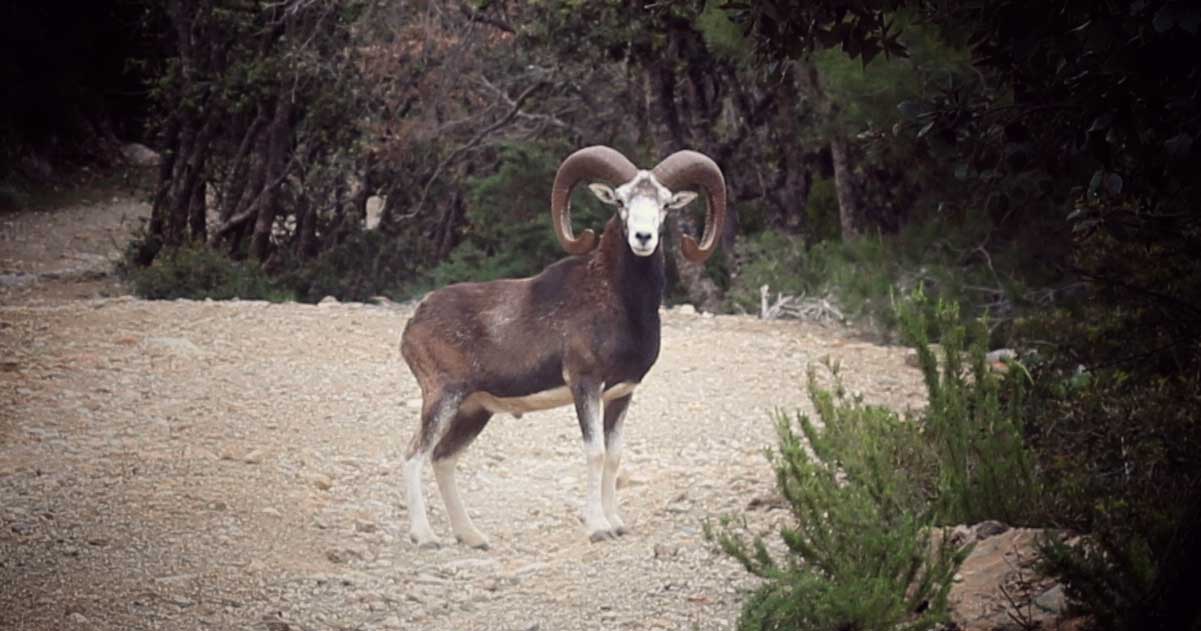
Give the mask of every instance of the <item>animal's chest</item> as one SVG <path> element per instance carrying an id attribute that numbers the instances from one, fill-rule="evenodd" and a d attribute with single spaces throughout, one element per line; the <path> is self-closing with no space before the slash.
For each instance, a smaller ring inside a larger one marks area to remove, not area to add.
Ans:
<path id="1" fill-rule="evenodd" d="M 610 347 L 610 370 L 606 371 L 606 383 L 630 382 L 640 382 L 657 360 L 660 349 L 660 332 L 656 322 L 654 327 L 635 328 L 629 329 L 614 338 Z"/>

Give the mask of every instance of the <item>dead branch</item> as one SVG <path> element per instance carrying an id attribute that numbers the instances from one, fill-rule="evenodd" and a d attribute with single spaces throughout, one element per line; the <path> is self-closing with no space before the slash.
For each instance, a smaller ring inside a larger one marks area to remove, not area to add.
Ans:
<path id="1" fill-rule="evenodd" d="M 765 284 L 760 288 L 761 306 L 760 319 L 792 319 L 823 323 L 844 322 L 845 318 L 844 314 L 826 298 L 806 298 L 803 294 L 799 296 L 787 296 L 782 293 L 778 293 L 774 301 L 771 300 L 769 286 Z"/>
<path id="2" fill-rule="evenodd" d="M 476 146 L 488 135 L 511 123 L 517 116 L 523 103 L 537 91 L 548 84 L 540 81 L 527 88 L 514 100 L 511 109 L 506 114 L 496 121 L 478 132 L 464 144 L 459 146 L 439 162 L 423 188 L 421 196 L 410 212 L 400 217 L 400 219 L 406 219 L 417 215 L 423 207 L 434 184 L 445 168 L 460 156 Z"/>

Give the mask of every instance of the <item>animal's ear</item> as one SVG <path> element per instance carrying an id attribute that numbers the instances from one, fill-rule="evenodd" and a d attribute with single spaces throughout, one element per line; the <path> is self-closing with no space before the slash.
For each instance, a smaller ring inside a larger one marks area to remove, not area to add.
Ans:
<path id="1" fill-rule="evenodd" d="M 593 183 L 588 186 L 595 196 L 602 202 L 609 205 L 617 205 L 620 203 L 613 188 L 603 183 Z"/>
<path id="2" fill-rule="evenodd" d="M 666 207 L 672 210 L 682 208 L 694 200 L 698 195 L 698 193 L 693 191 L 681 191 L 674 194 Z"/>

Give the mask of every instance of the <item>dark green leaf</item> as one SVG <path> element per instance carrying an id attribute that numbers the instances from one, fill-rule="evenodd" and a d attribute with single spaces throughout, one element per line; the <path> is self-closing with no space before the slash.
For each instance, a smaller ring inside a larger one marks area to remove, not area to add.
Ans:
<path id="1" fill-rule="evenodd" d="M 1106 191 L 1111 195 L 1118 195 L 1122 192 L 1123 184 L 1123 180 L 1121 176 L 1115 173 L 1109 173 L 1105 175 L 1104 184 Z"/>
<path id="2" fill-rule="evenodd" d="M 1164 32 L 1172 28 L 1176 22 L 1173 8 L 1171 4 L 1161 7 L 1155 14 L 1151 23 L 1156 32 Z"/>
<path id="3" fill-rule="evenodd" d="M 916 119 L 922 114 L 928 111 L 927 105 L 921 102 L 910 100 L 900 101 L 896 107 L 903 116 L 908 119 Z"/>
<path id="4" fill-rule="evenodd" d="M 1164 142 L 1167 155 L 1175 159 L 1181 159 L 1188 156 L 1192 148 L 1193 138 L 1187 133 L 1181 133 Z"/>

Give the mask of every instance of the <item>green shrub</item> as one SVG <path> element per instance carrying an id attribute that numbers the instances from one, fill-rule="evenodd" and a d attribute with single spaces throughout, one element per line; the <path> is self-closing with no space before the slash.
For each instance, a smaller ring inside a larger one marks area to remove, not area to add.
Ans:
<path id="1" fill-rule="evenodd" d="M 446 259 L 424 273 L 408 291 L 413 294 L 454 283 L 531 276 L 564 256 L 552 229 L 548 208 L 551 182 L 566 150 L 560 147 L 531 144 L 512 144 L 502 147 L 499 165 L 494 174 L 468 179 L 468 216 L 470 229 Z M 572 199 L 572 213 L 577 233 L 588 227 L 600 233 L 611 214 L 583 187 L 577 187 Z"/>
<path id="2" fill-rule="evenodd" d="M 1075 545 L 1069 545 L 1061 538 L 1048 538 L 1041 542 L 1042 571 L 1063 582 L 1073 613 L 1089 615 L 1089 628 L 1118 631 L 1196 631 L 1201 630 L 1201 605 L 1196 597 L 1196 586 L 1201 579 L 1201 496 L 1196 493 L 1180 505 L 1148 516 L 1122 500 L 1102 501 L 1096 508 L 1103 516 L 1095 532 Z"/>
<path id="3" fill-rule="evenodd" d="M 312 260 L 282 265 L 289 271 L 281 275 L 279 282 L 294 291 L 300 301 L 315 303 L 327 296 L 332 296 L 341 301 L 364 302 L 377 295 L 398 295 L 400 286 L 415 275 L 412 264 L 414 253 L 404 240 L 386 234 L 378 230 L 361 230 L 348 235 L 344 240 L 325 251 Z"/>
<path id="4" fill-rule="evenodd" d="M 811 241 L 817 242 L 826 241 L 835 241 L 840 239 L 841 231 L 839 208 L 836 186 L 832 179 L 815 177 L 809 191 L 805 213 L 807 231 Z"/>
<path id="5" fill-rule="evenodd" d="M 779 444 L 772 457 L 778 487 L 795 519 L 779 533 L 788 553 L 784 561 L 774 558 L 761 538 L 749 543 L 728 527 L 708 530 L 724 551 L 766 582 L 745 601 L 739 629 L 871 629 L 930 628 L 946 618 L 946 597 L 952 575 L 968 551 L 952 549 L 943 527 L 992 519 L 1024 525 L 1042 517 L 1041 486 L 1022 429 L 1024 380 L 1029 376 L 1014 362 L 1002 376 L 985 364 L 986 328 L 981 320 L 965 326 L 955 305 L 928 299 L 920 289 L 898 307 L 897 316 L 907 340 L 916 347 L 930 402 L 924 413 L 906 418 L 847 396 L 839 383 L 836 366 L 834 391 L 819 389 L 811 371 L 808 388 L 819 421 L 777 415 Z M 943 349 L 940 363 L 929 345 L 930 338 L 938 339 Z"/>
<path id="6" fill-rule="evenodd" d="M 202 245 L 191 245 L 161 253 L 148 268 L 128 264 L 122 265 L 122 273 L 131 284 L 135 294 L 148 299 L 230 299 L 234 298 L 285 301 L 293 299 L 293 294 L 273 281 L 257 264 L 235 262 L 225 256 Z M 131 246 L 130 252 L 136 251 L 136 246 Z"/>
<path id="7" fill-rule="evenodd" d="M 1039 502 L 1043 492 L 1035 473 L 1034 458 L 1023 437 L 1024 391 L 1029 376 L 1016 361 L 1001 375 L 986 362 L 988 331 L 982 318 L 964 324 L 956 304 L 930 300 L 920 288 L 896 310 L 906 342 L 916 349 L 929 400 L 923 423 L 926 435 L 937 452 L 939 479 L 936 495 L 940 517 L 947 523 L 975 523 L 992 518 L 1011 524 L 1031 524 L 1044 517 Z M 941 365 L 928 343 L 933 332 L 942 348 Z"/>
<path id="8" fill-rule="evenodd" d="M 1201 445 L 1201 417 L 1196 412 L 1201 396 L 1201 379 L 1194 374 L 1165 374 L 1151 356 L 1159 341 L 1153 330 L 1122 324 L 1138 310 L 1113 309 L 1102 302 L 1075 314 L 1065 311 L 1028 322 L 1029 332 L 1053 330 L 1059 346 L 1031 369 L 1038 377 L 1025 405 L 1038 433 L 1032 437 L 1049 487 L 1056 523 L 1087 535 L 1074 547 L 1052 539 L 1043 545 L 1044 571 L 1061 581 L 1074 610 L 1090 615 L 1090 628 L 1119 631 L 1180 629 L 1201 630 L 1201 602 L 1190 587 L 1201 583 Z M 1103 359 L 1117 355 L 1119 346 L 1122 354 L 1146 357 L 1137 363 L 1106 363 Z"/>
<path id="9" fill-rule="evenodd" d="M 726 528 L 708 531 L 721 548 L 766 582 L 744 602 L 739 629 L 814 630 L 928 628 L 946 619 L 946 598 L 953 575 L 967 551 L 954 549 L 944 532 L 935 537 L 934 514 L 928 498 L 933 454 L 921 436 L 920 427 L 883 408 L 817 388 L 811 372 L 809 388 L 821 427 L 802 414 L 795 419 L 777 414 L 779 444 L 772 458 L 779 488 L 794 516 L 793 525 L 779 531 L 789 555 L 783 562 L 774 558 L 761 538 L 749 543 Z M 909 475 L 897 471 L 900 463 L 913 468 Z"/>
<path id="10" fill-rule="evenodd" d="M 987 314 L 993 323 L 990 337 L 998 344 L 1009 337 L 1013 322 L 1033 307 L 1026 285 L 1018 280 L 1021 274 L 1003 274 L 996 269 L 1013 269 L 1008 262 L 1021 256 L 1018 252 L 986 254 L 974 244 L 964 245 L 978 235 L 965 235 L 939 221 L 911 224 L 896 235 L 867 235 L 851 241 L 827 240 L 809 244 L 802 238 L 769 230 L 738 241 L 735 256 L 740 263 L 739 272 L 727 293 L 727 309 L 759 313 L 761 285 L 768 285 L 772 294 L 826 298 L 836 304 L 844 315 L 888 338 L 894 337 L 900 325 L 896 309 L 896 296 L 907 296 L 918 287 L 939 301 L 958 304 L 963 323 Z"/>

